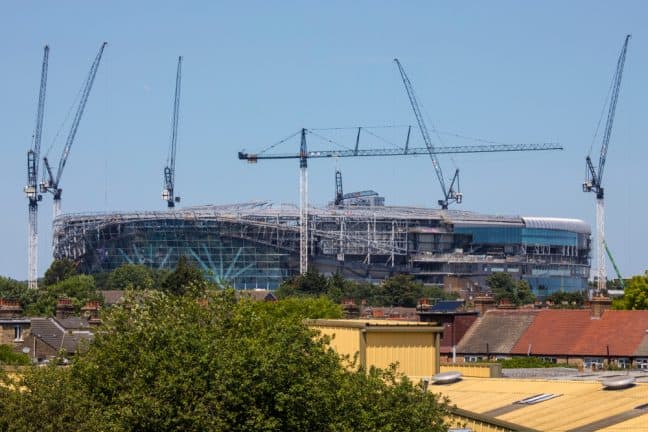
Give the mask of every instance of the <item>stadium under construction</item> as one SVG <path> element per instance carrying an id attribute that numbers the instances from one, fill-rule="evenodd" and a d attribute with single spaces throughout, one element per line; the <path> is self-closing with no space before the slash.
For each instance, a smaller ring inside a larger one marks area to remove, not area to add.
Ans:
<path id="1" fill-rule="evenodd" d="M 338 272 L 351 279 L 377 282 L 393 274 L 406 273 L 425 283 L 442 284 L 447 290 L 464 291 L 480 290 L 488 274 L 507 271 L 516 278 L 528 281 L 534 292 L 542 297 L 556 291 L 578 291 L 586 289 L 590 268 L 590 226 L 578 219 L 486 215 L 464 211 L 407 207 L 352 205 L 331 206 L 321 208 L 310 207 L 308 213 L 308 265 L 327 275 Z M 238 204 L 191 207 L 166 211 L 62 215 L 54 220 L 54 258 L 69 258 L 77 262 L 80 271 L 92 274 L 110 271 L 126 263 L 142 264 L 154 268 L 174 268 L 180 256 L 185 256 L 201 268 L 215 281 L 227 282 L 240 289 L 274 289 L 286 278 L 299 273 L 300 255 L 300 210 L 293 205 L 274 205 L 268 201 Z"/>

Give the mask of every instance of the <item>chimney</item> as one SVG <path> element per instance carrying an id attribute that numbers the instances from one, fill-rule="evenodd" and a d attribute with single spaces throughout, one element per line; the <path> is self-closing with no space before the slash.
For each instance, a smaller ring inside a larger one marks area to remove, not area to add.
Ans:
<path id="1" fill-rule="evenodd" d="M 593 297 L 590 301 L 591 318 L 596 319 L 600 319 L 602 315 L 605 310 L 610 309 L 612 301 L 609 297 L 602 296 Z"/>
<path id="2" fill-rule="evenodd" d="M 495 308 L 495 301 L 493 297 L 489 296 L 478 296 L 480 297 L 475 297 L 473 301 L 475 306 L 475 311 L 479 312 L 480 317 L 484 315 L 486 311 L 490 310 Z"/>
<path id="3" fill-rule="evenodd" d="M 56 319 L 64 319 L 74 315 L 74 306 L 71 299 L 62 298 L 57 301 L 56 307 Z"/>
<path id="4" fill-rule="evenodd" d="M 500 301 L 497 305 L 497 309 L 509 309 L 507 310 L 513 309 L 517 309 L 517 306 L 514 304 L 508 299 L 505 298 L 501 300 Z"/>
<path id="5" fill-rule="evenodd" d="M 97 325 L 101 324 L 101 320 L 99 316 L 100 305 L 98 301 L 88 301 L 81 309 L 82 315 L 86 317 L 90 325 Z"/>
<path id="6" fill-rule="evenodd" d="M 22 315 L 22 308 L 20 305 L 19 301 L 0 298 L 0 318 L 14 318 Z"/>

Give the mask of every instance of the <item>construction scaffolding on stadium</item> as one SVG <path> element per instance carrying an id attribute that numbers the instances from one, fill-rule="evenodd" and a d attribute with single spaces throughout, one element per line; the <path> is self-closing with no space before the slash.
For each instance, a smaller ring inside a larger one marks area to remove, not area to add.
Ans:
<path id="1" fill-rule="evenodd" d="M 464 211 L 401 207 L 331 207 L 309 207 L 309 260 L 312 266 L 325 273 L 341 272 L 347 277 L 366 280 L 377 280 L 395 273 L 410 273 L 423 282 L 447 283 L 447 277 L 466 278 L 472 283 L 499 269 L 532 277 L 542 277 L 537 268 L 545 269 L 544 277 L 561 277 L 561 288 L 580 289 L 589 271 L 589 226 L 580 220 L 548 218 L 528 218 L 485 215 Z M 174 268 L 180 256 L 187 256 L 216 282 L 227 282 L 239 288 L 276 288 L 285 278 L 298 274 L 300 245 L 299 230 L 299 208 L 293 205 L 274 205 L 266 201 L 239 204 L 202 206 L 167 211 L 77 214 L 62 215 L 54 222 L 55 258 L 69 258 L 77 261 L 80 271 L 93 274 L 110 271 L 126 263 L 142 264 L 154 268 Z"/>

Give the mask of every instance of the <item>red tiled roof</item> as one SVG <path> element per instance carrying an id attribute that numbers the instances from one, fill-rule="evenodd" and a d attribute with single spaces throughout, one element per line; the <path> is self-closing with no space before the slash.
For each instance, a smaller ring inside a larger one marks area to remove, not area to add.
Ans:
<path id="1" fill-rule="evenodd" d="M 632 356 L 644 339 L 648 325 L 648 310 L 605 310 L 600 319 L 591 320 L 591 325 L 584 332 L 573 348 L 572 353 L 581 355 L 604 356 L 608 355 L 608 348 L 610 356 Z"/>
<path id="2" fill-rule="evenodd" d="M 547 355 L 570 354 L 575 344 L 592 321 L 590 310 L 541 310 L 531 324 L 517 341 L 511 350 L 511 354 L 524 354 Z"/>
<path id="3" fill-rule="evenodd" d="M 637 356 L 644 351 L 642 343 L 646 337 L 646 332 L 648 328 L 648 311 L 626 311 L 606 310 L 599 319 L 592 319 L 590 310 L 543 310 L 538 315 L 535 320 L 519 339 L 511 351 L 512 354 L 530 354 L 538 355 L 605 356 L 609 355 L 617 357 L 622 356 Z"/>

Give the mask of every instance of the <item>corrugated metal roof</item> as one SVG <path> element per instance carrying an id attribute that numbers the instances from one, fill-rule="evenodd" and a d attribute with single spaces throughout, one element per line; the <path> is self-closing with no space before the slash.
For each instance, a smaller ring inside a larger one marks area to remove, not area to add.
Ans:
<path id="1" fill-rule="evenodd" d="M 500 411 L 502 415 L 496 415 L 495 418 L 542 431 L 595 430 L 600 430 L 593 425 L 609 423 L 604 431 L 645 431 L 648 424 L 648 411 L 634 410 L 638 406 L 647 402 L 648 396 L 648 384 L 640 384 L 624 390 L 606 391 L 598 381 L 580 382 L 574 381 L 480 378 L 465 378 L 460 381 L 446 386 L 432 386 L 431 391 L 442 393 L 450 398 L 451 404 L 455 404 L 460 408 L 481 414 Z M 502 409 L 512 406 L 516 401 L 543 393 L 549 393 L 560 396 L 536 404 L 515 406 L 515 409 Z"/>
<path id="2" fill-rule="evenodd" d="M 545 229 L 570 231 L 585 234 L 591 234 L 590 226 L 584 221 L 577 219 L 546 217 L 522 217 L 526 227 L 529 228 Z"/>

